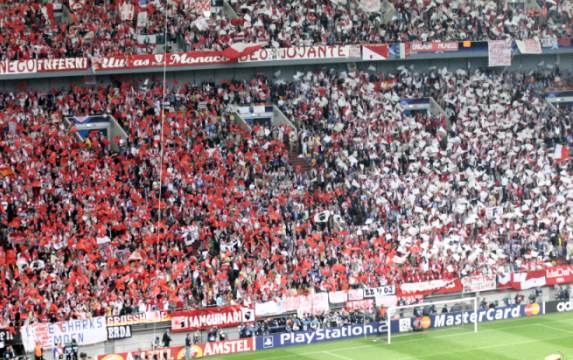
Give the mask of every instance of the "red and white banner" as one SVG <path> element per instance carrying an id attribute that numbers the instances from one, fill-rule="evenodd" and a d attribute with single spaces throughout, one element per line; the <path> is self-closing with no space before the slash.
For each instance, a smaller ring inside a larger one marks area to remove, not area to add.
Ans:
<path id="1" fill-rule="evenodd" d="M 541 44 L 539 39 L 529 39 L 525 40 L 516 40 L 516 44 L 521 54 L 542 54 L 542 49 Z"/>
<path id="2" fill-rule="evenodd" d="M 261 49 L 265 45 L 263 44 L 235 43 L 237 44 L 233 44 L 224 50 L 222 51 L 222 55 L 230 60 L 234 60 L 238 59 L 242 57 L 246 57 L 255 52 Z"/>
<path id="3" fill-rule="evenodd" d="M 491 290 L 496 290 L 496 276 L 477 275 L 475 276 L 471 276 L 462 278 L 461 280 L 463 287 L 463 292 L 479 292 Z"/>
<path id="4" fill-rule="evenodd" d="M 492 41 L 488 41 L 488 56 L 489 60 L 488 65 L 489 67 L 504 66 L 511 66 L 512 58 L 512 45 L 511 41 L 501 40 L 496 40 Z"/>
<path id="5" fill-rule="evenodd" d="M 388 44 L 380 44 L 376 45 L 362 45 L 362 59 L 367 61 L 376 60 L 386 60 L 389 55 L 389 49 Z"/>
<path id="6" fill-rule="evenodd" d="M 322 314 L 330 310 L 328 298 L 328 293 L 318 293 L 312 294 L 285 298 L 283 301 L 283 310 L 286 312 L 292 311 L 296 311 L 300 314 Z"/>
<path id="7" fill-rule="evenodd" d="M 361 58 L 360 47 L 356 46 L 340 45 L 320 45 L 318 46 L 271 49 L 263 48 L 247 56 L 239 58 L 239 62 L 245 63 L 267 61 L 282 61 L 305 60 L 336 59 Z"/>
<path id="8" fill-rule="evenodd" d="M 545 286 L 546 283 L 545 270 L 535 270 L 537 271 L 532 271 L 512 274 L 512 280 L 511 287 L 514 289 L 519 289 L 523 290 Z"/>
<path id="9" fill-rule="evenodd" d="M 166 62 L 166 67 L 173 67 L 231 63 L 229 59 L 222 55 L 222 52 L 216 51 L 197 51 L 193 52 L 165 54 L 125 55 L 114 56 L 92 59 L 92 66 L 95 71 L 110 70 L 132 69 L 156 67 L 163 67 Z"/>
<path id="10" fill-rule="evenodd" d="M 561 144 L 557 144 L 554 151 L 553 158 L 558 162 L 565 161 L 569 159 L 570 151 L 568 146 L 564 146 Z"/>
<path id="11" fill-rule="evenodd" d="M 30 60 L 0 61 L 0 75 L 23 74 L 27 74 L 51 72 L 79 71 L 88 69 L 88 58 L 60 58 L 58 59 L 32 59 Z"/>
<path id="12" fill-rule="evenodd" d="M 565 284 L 573 282 L 573 265 L 564 265 L 562 266 L 558 266 L 550 267 L 545 269 L 546 284 L 548 285 Z"/>
<path id="13" fill-rule="evenodd" d="M 197 12 L 210 12 L 211 10 L 211 0 L 186 0 L 186 5 L 194 11 Z"/>
<path id="14" fill-rule="evenodd" d="M 252 308 L 235 305 L 231 306 L 184 311 L 178 311 L 171 313 L 171 328 L 173 332 L 183 332 L 188 331 L 203 330 L 215 327 L 221 328 L 238 326 L 243 323 L 252 323 L 255 319 L 254 309 Z"/>
<path id="15" fill-rule="evenodd" d="M 255 337 L 242 339 L 216 342 L 210 342 L 202 344 L 195 344 L 191 346 L 190 353 L 190 358 L 200 358 L 213 356 L 226 355 L 236 353 L 256 351 Z M 186 350 L 184 346 L 174 346 L 176 347 L 163 348 L 152 350 L 144 350 L 102 355 L 97 355 L 97 360 L 133 360 L 138 356 L 142 359 L 153 359 L 155 358 L 165 360 L 181 360 L 185 359 Z"/>
<path id="16" fill-rule="evenodd" d="M 430 42 L 411 42 L 409 48 L 410 54 L 423 53 L 428 53 L 451 52 L 455 52 L 459 50 L 459 46 L 458 42 L 449 42 L 434 41 Z"/>
<path id="17" fill-rule="evenodd" d="M 434 280 L 414 283 L 407 283 L 401 284 L 398 288 L 398 295 L 402 297 L 409 296 L 416 296 L 420 295 L 424 296 L 432 294 L 441 294 L 457 292 L 461 292 L 463 288 L 461 281 L 458 279 L 453 279 L 449 280 L 443 279 Z"/>
<path id="18" fill-rule="evenodd" d="M 345 309 L 348 311 L 369 311 L 373 309 L 374 304 L 374 300 L 372 299 L 364 299 L 366 300 L 350 301 L 345 304 Z"/>

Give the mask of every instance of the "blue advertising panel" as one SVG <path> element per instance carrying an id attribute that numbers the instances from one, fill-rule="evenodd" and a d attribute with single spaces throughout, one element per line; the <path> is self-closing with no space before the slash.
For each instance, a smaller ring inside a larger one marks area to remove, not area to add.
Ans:
<path id="1" fill-rule="evenodd" d="M 368 335 L 383 334 L 387 332 L 387 326 L 386 322 L 373 322 L 375 323 L 349 325 L 342 327 L 295 332 L 256 337 L 256 350 L 262 350 L 295 345 L 304 345 L 326 341 L 346 339 Z"/>
<path id="2" fill-rule="evenodd" d="M 426 316 L 404 318 L 397 320 L 392 320 L 391 324 L 392 332 L 406 332 L 416 330 L 422 330 L 432 328 L 438 328 L 463 325 L 476 323 L 476 314 L 472 311 L 465 311 L 463 312 L 448 313 Z M 541 315 L 543 313 L 542 305 L 535 303 L 531 304 L 516 305 L 485 309 L 479 309 L 477 313 L 477 322 L 511 319 Z"/>

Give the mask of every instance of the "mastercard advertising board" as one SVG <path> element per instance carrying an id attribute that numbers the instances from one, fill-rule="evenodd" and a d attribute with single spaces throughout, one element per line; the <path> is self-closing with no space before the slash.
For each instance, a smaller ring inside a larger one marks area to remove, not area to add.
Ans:
<path id="1" fill-rule="evenodd" d="M 246 338 L 248 339 L 231 340 L 227 341 L 211 342 L 193 345 L 190 349 L 190 358 L 199 358 L 245 352 L 255 351 L 255 338 Z M 141 359 L 153 359 L 155 358 L 167 360 L 181 360 L 185 359 L 186 350 L 184 346 L 174 346 L 176 347 L 163 348 L 152 350 L 145 350 L 102 355 L 98 355 L 97 360 L 134 360 L 138 354 Z"/>

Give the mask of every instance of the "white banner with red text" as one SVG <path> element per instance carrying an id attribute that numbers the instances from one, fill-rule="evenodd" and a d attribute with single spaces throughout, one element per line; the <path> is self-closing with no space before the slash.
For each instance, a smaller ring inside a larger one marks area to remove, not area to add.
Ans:
<path id="1" fill-rule="evenodd" d="M 338 45 L 317 45 L 319 46 L 303 47 L 281 48 L 262 48 L 247 56 L 239 58 L 239 62 L 243 63 L 247 63 L 267 61 L 282 61 L 305 60 L 336 59 L 348 59 L 352 58 L 361 59 L 361 51 L 360 46 Z"/>
<path id="2" fill-rule="evenodd" d="M 493 40 L 488 42 L 488 67 L 507 66 L 511 66 L 512 60 L 512 41 L 508 40 Z"/>
<path id="3" fill-rule="evenodd" d="M 461 279 L 463 287 L 463 292 L 479 292 L 491 290 L 495 290 L 497 285 L 495 276 L 478 275 L 471 276 L 465 277 Z"/>
<path id="4" fill-rule="evenodd" d="M 106 317 L 94 317 L 96 318 L 81 320 L 72 320 L 64 322 L 50 323 L 42 323 L 23 326 L 21 329 L 22 340 L 26 351 L 32 351 L 38 342 L 44 349 L 52 349 L 58 343 L 69 343 L 75 339 L 78 345 L 88 345 L 107 341 L 106 321 Z"/>
<path id="5" fill-rule="evenodd" d="M 60 58 L 58 59 L 38 59 L 22 60 L 8 61 L 10 60 L 0 61 L 0 75 L 7 75 L 30 74 L 56 72 L 69 72 L 87 70 L 88 68 L 88 58 Z"/>
<path id="6" fill-rule="evenodd" d="M 185 332 L 208 329 L 214 327 L 222 328 L 238 326 L 242 324 L 254 322 L 255 318 L 254 309 L 249 307 L 245 307 L 237 305 L 184 311 L 176 311 L 171 313 L 171 330 L 174 332 Z"/>

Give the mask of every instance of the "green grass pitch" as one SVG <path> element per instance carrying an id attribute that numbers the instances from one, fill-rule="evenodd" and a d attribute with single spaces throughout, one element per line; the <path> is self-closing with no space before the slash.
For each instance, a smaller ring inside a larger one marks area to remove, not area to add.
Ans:
<path id="1" fill-rule="evenodd" d="M 310 359 L 325 360 L 356 360 L 377 359 L 400 360 L 428 359 L 501 360 L 542 360 L 549 354 L 561 353 L 566 360 L 573 360 L 573 312 L 569 313 L 555 314 L 539 317 L 481 323 L 477 334 L 473 333 L 473 326 L 455 327 L 434 330 L 418 333 L 410 333 L 394 336 L 390 345 L 385 342 L 385 338 L 365 338 L 328 342 L 305 346 L 296 346 L 227 356 L 217 359 L 282 360 Z"/>

